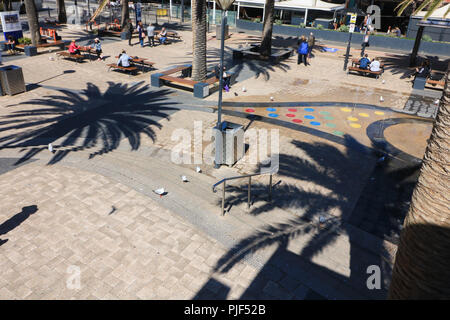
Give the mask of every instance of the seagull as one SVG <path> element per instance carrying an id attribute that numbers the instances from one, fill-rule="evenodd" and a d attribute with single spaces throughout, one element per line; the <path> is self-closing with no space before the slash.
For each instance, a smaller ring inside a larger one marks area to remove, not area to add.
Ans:
<path id="1" fill-rule="evenodd" d="M 383 85 L 385 82 L 384 78 L 382 81 Z"/>
<path id="2" fill-rule="evenodd" d="M 201 173 L 201 169 L 198 165 L 196 168 L 196 172 L 199 173 Z"/>
<path id="3" fill-rule="evenodd" d="M 183 182 L 188 182 L 189 181 L 185 175 L 182 175 L 181 178 Z"/>
<path id="4" fill-rule="evenodd" d="M 441 100 L 437 99 L 434 101 L 434 104 L 438 105 L 440 101 Z"/>
<path id="5" fill-rule="evenodd" d="M 273 101 L 275 99 L 272 97 L 270 97 L 270 100 Z"/>
<path id="6" fill-rule="evenodd" d="M 48 145 L 48 149 L 52 154 L 54 151 L 53 147 L 51 143 L 49 143 Z"/>
<path id="7" fill-rule="evenodd" d="M 243 87 L 242 90 L 242 92 L 246 92 L 247 91 L 245 87 Z"/>
<path id="8" fill-rule="evenodd" d="M 152 191 L 154 192 L 159 195 L 160 195 L 161 198 L 165 193 L 166 193 L 164 188 L 160 188 Z"/>
<path id="9" fill-rule="evenodd" d="M 380 102 L 383 102 L 384 100 L 384 99 L 381 95 L 380 97 Z"/>

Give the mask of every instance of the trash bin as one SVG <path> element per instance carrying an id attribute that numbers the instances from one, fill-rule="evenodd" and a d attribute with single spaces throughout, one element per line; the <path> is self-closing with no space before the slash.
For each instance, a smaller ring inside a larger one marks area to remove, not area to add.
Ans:
<path id="1" fill-rule="evenodd" d="M 216 153 L 215 154 L 215 162 L 217 165 L 224 164 L 231 166 L 233 165 L 244 156 L 245 151 L 244 138 L 244 133 L 243 126 L 238 124 L 233 123 L 224 121 L 221 126 L 221 130 L 214 128 Z"/>
<path id="2" fill-rule="evenodd" d="M 26 91 L 22 68 L 14 65 L 8 65 L 10 66 L 0 67 L 0 80 L 2 88 L 3 94 L 13 95 L 24 92 Z"/>

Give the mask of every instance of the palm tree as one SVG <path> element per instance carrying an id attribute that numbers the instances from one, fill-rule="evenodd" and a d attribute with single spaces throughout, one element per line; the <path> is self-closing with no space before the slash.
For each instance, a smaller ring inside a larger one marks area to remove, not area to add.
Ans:
<path id="1" fill-rule="evenodd" d="M 129 19 L 129 1 L 127 0 L 122 0 L 121 20 L 121 22 L 122 29 L 125 27 Z"/>
<path id="2" fill-rule="evenodd" d="M 67 18 L 66 13 L 65 4 L 64 0 L 58 0 L 56 1 L 58 16 L 58 22 L 61 23 L 67 23 Z"/>
<path id="3" fill-rule="evenodd" d="M 39 29 L 39 24 L 37 11 L 36 6 L 34 0 L 25 0 L 25 5 L 28 23 L 29 25 L 31 36 L 32 45 L 35 46 L 41 42 L 41 37 Z"/>
<path id="4" fill-rule="evenodd" d="M 271 55 L 272 35 L 274 16 L 274 0 L 266 0 L 265 5 L 264 12 L 265 12 L 264 16 L 263 27 L 262 39 L 260 47 L 260 55 L 267 57 Z"/>
<path id="5" fill-rule="evenodd" d="M 450 165 L 450 109 L 449 64 L 445 76 L 445 84 L 437 115 L 424 157 L 420 175 L 414 191 L 409 211 L 405 220 L 396 257 L 389 294 L 389 299 L 435 299 L 450 298 L 450 206 L 449 189 L 450 181 L 449 177 Z M 428 11 L 423 19 L 427 19 L 445 0 L 425 0 L 419 5 L 414 14 L 427 7 Z M 406 0 L 399 4 L 399 16 L 414 0 Z M 449 13 L 448 9 L 445 16 Z"/>
<path id="6" fill-rule="evenodd" d="M 206 59 L 206 53 L 207 49 L 206 38 L 207 24 L 206 15 L 207 9 L 206 4 L 206 0 L 192 0 L 192 18 L 193 50 L 192 73 L 192 77 L 194 81 L 202 81 L 206 79 L 207 72 Z"/>

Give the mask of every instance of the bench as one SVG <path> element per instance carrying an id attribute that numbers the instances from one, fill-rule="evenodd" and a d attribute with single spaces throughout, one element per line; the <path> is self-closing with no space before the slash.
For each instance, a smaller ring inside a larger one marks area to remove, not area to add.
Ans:
<path id="1" fill-rule="evenodd" d="M 59 52 L 55 53 L 59 56 L 62 56 L 63 58 L 73 60 L 77 62 L 77 63 L 81 61 L 84 57 L 83 55 L 77 54 L 70 54 L 69 52 L 63 51 L 61 52 Z"/>
<path id="2" fill-rule="evenodd" d="M 444 87 L 445 83 L 445 81 L 427 79 L 426 82 L 428 84 L 432 84 L 430 85 L 436 86 L 436 85 Z"/>
<path id="3" fill-rule="evenodd" d="M 60 40 L 57 41 L 44 43 L 41 43 L 39 44 L 35 47 L 40 48 L 51 47 L 56 46 L 60 48 L 60 49 L 64 49 L 65 44 L 64 41 Z M 25 46 L 28 46 L 24 44 L 17 44 L 16 47 L 17 48 L 24 50 Z"/>
<path id="4" fill-rule="evenodd" d="M 41 37 L 44 37 L 50 40 L 56 41 L 61 40 L 61 37 L 57 35 L 57 33 L 55 29 L 46 28 L 40 27 L 40 31 Z"/>
<path id="5" fill-rule="evenodd" d="M 135 66 L 131 66 L 127 67 L 119 66 L 115 64 L 109 64 L 106 66 L 110 67 L 108 68 L 108 72 L 112 70 L 110 69 L 118 69 L 122 71 L 129 72 L 134 75 L 138 70 L 139 69 Z"/>
<path id="6" fill-rule="evenodd" d="M 362 69 L 358 67 L 348 67 L 347 72 L 348 75 L 351 72 L 349 71 L 353 71 L 364 74 L 364 75 L 368 75 L 372 74 L 375 75 L 375 76 L 377 80 L 382 73 L 383 73 L 383 69 L 382 69 L 379 71 L 372 71 L 368 69 Z"/>

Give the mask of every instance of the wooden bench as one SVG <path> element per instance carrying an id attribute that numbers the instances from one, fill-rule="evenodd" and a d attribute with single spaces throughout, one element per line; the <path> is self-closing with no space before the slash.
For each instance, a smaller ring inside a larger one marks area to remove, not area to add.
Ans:
<path id="1" fill-rule="evenodd" d="M 198 82 L 193 80 L 182 78 L 172 76 L 168 75 L 166 75 L 159 78 L 162 80 L 167 81 L 169 82 L 178 84 L 192 88 L 194 88 L 195 84 L 199 83 Z"/>
<path id="2" fill-rule="evenodd" d="M 64 49 L 64 45 L 65 45 L 64 41 L 60 40 L 57 41 L 44 43 L 37 44 L 37 48 L 41 48 L 50 47 L 56 46 L 62 49 Z M 17 48 L 24 50 L 24 49 L 26 45 L 24 44 L 17 44 L 16 47 Z"/>
<path id="3" fill-rule="evenodd" d="M 139 69 L 135 66 L 131 66 L 127 67 L 119 66 L 116 64 L 110 64 L 106 65 L 110 68 L 108 68 L 108 72 L 112 69 L 118 69 L 122 71 L 129 72 L 131 73 L 129 74 L 135 74 L 138 70 Z"/>
<path id="4" fill-rule="evenodd" d="M 347 70 L 347 74 L 351 73 L 350 72 L 350 71 L 354 71 L 360 73 L 364 73 L 362 74 L 367 75 L 371 74 L 375 75 L 375 76 L 377 80 L 382 73 L 383 73 L 383 69 L 382 69 L 379 71 L 372 71 L 368 69 L 362 69 L 358 67 L 348 67 Z"/>
<path id="5" fill-rule="evenodd" d="M 64 51 L 60 52 L 55 53 L 59 56 L 62 56 L 63 58 L 73 60 L 77 62 L 77 63 L 83 60 L 84 56 L 80 54 L 72 54 L 68 52 Z"/>
<path id="6" fill-rule="evenodd" d="M 426 82 L 428 84 L 432 84 L 430 85 L 436 86 L 436 85 L 444 87 L 445 83 L 445 81 L 435 80 L 427 79 Z"/>

